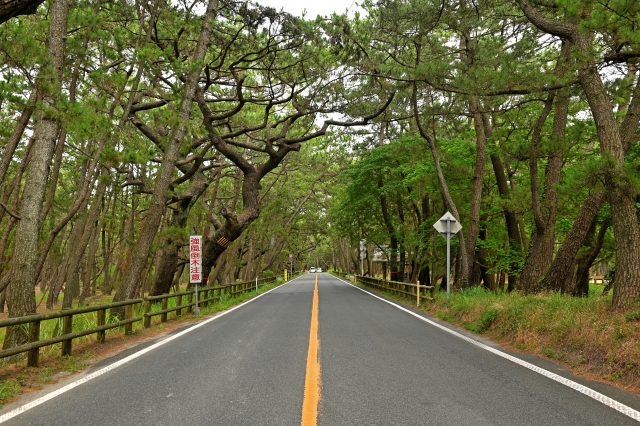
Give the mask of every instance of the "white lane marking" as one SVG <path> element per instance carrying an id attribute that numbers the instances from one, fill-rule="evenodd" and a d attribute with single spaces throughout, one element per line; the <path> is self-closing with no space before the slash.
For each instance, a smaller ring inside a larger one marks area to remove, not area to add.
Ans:
<path id="1" fill-rule="evenodd" d="M 281 287 L 301 277 L 298 277 L 285 283 L 236 306 L 196 324 L 191 327 L 126 357 L 82 378 L 39 398 L 0 416 L 0 423 L 4 422 L 68 391 L 95 378 L 100 376 L 161 346 L 227 314 Z"/>
<path id="2" fill-rule="evenodd" d="M 544 376 L 581 393 L 637 421 L 640 421 L 640 412 L 598 392 L 590 388 L 556 374 L 530 363 L 484 344 L 435 322 L 397 304 L 378 296 L 352 284 L 336 277 L 338 279 L 350 285 L 355 288 L 414 316 L 419 319 L 453 335 L 469 342 L 481 348 Z"/>

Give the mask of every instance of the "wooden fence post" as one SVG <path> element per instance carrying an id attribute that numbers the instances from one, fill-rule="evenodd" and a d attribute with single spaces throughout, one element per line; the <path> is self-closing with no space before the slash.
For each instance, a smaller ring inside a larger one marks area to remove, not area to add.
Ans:
<path id="1" fill-rule="evenodd" d="M 29 323 L 29 335 L 28 339 L 29 343 L 38 342 L 40 335 L 40 321 L 39 320 Z M 39 357 L 39 348 L 35 348 L 28 351 L 28 360 L 27 365 L 30 367 L 38 367 Z"/>
<path id="2" fill-rule="evenodd" d="M 151 316 L 147 316 L 151 311 L 152 304 L 151 300 L 145 300 L 144 315 L 143 324 L 144 328 L 150 328 L 151 326 Z"/>
<path id="3" fill-rule="evenodd" d="M 63 334 L 68 334 L 72 333 L 73 323 L 73 318 L 72 314 L 67 316 L 63 317 Z M 62 356 L 71 356 L 72 348 L 72 339 L 69 339 L 62 342 Z"/>
<path id="4" fill-rule="evenodd" d="M 161 304 L 161 308 L 162 310 L 166 310 L 168 305 L 168 300 L 167 298 L 163 298 Z M 166 312 L 161 314 L 161 322 L 166 322 L 167 320 L 167 314 Z"/>
<path id="5" fill-rule="evenodd" d="M 101 309 L 97 311 L 97 326 L 101 326 L 105 325 L 106 321 L 106 311 L 105 309 Z M 98 343 L 104 343 L 106 338 L 106 333 L 105 329 L 97 332 L 97 339 Z"/>
<path id="6" fill-rule="evenodd" d="M 126 305 L 125 308 L 125 319 L 129 319 L 133 317 L 133 305 Z M 132 323 L 128 323 L 130 324 L 125 324 L 124 328 L 127 335 L 132 333 L 132 329 L 133 327 Z"/>
<path id="7" fill-rule="evenodd" d="M 182 295 L 178 295 L 176 301 L 176 306 L 178 306 L 182 305 Z M 176 317 L 181 317 L 182 313 L 182 309 L 180 308 L 176 310 Z"/>

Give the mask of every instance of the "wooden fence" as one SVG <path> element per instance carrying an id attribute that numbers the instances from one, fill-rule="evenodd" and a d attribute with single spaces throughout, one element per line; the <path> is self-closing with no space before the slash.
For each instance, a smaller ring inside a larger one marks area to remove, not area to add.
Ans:
<path id="1" fill-rule="evenodd" d="M 106 335 L 106 330 L 123 326 L 125 334 L 130 334 L 134 323 L 142 320 L 145 328 L 150 328 L 152 316 L 160 316 L 160 322 L 166 322 L 168 313 L 173 312 L 179 317 L 184 309 L 188 309 L 195 306 L 195 289 L 183 292 L 128 300 L 120 302 L 38 314 L 0 320 L 0 328 L 11 326 L 28 326 L 28 343 L 0 351 L 0 359 L 27 352 L 27 366 L 38 367 L 39 348 L 56 344 L 62 342 L 62 356 L 71 355 L 73 339 L 96 333 L 98 343 L 104 343 Z M 252 281 L 233 283 L 224 286 L 198 287 L 198 294 L 199 304 L 205 306 L 220 299 L 224 295 L 231 297 L 255 290 L 263 286 L 277 281 L 277 277 L 270 277 Z M 92 312 L 97 312 L 97 326 L 73 332 L 73 316 Z M 62 320 L 61 335 L 40 340 L 40 332 L 41 322 L 55 319 Z M 114 318 L 107 322 L 107 310 L 125 307 L 124 319 Z M 138 316 L 134 316 L 134 308 L 137 304 L 144 309 Z M 176 299 L 175 307 L 168 308 L 168 299 Z M 159 301 L 161 305 L 161 310 L 153 310 Z M 183 304 L 185 295 L 188 300 Z"/>
<path id="2" fill-rule="evenodd" d="M 342 279 L 347 280 L 351 280 L 350 275 L 344 272 L 336 271 L 331 271 L 332 274 Z"/>
<path id="3" fill-rule="evenodd" d="M 433 301 L 435 297 L 435 286 L 426 286 L 417 284 L 392 281 L 386 281 L 382 279 L 375 278 L 356 275 L 354 278 L 354 282 L 362 284 L 368 287 L 374 288 L 383 291 L 415 298 L 419 306 L 420 299 L 425 299 Z"/>

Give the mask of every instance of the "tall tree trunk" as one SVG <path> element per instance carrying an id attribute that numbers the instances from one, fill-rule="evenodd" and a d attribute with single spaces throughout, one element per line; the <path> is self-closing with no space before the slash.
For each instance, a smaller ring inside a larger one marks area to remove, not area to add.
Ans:
<path id="1" fill-rule="evenodd" d="M 11 234 L 20 219 L 19 215 L 10 214 L 10 218 L 6 226 L 3 231 L 0 247 L 3 251 L 0 251 L 0 266 L 0 292 L 4 292 L 6 298 L 6 289 L 11 281 L 10 264 L 5 264 L 5 249 L 9 246 Z M 3 195 L 3 202 L 7 203 L 12 193 L 14 200 L 13 205 L 18 206 L 20 202 L 20 196 L 19 185 L 30 161 L 33 146 L 35 138 L 31 137 L 25 150 L 25 154 L 10 189 Z M 2 209 L 0 212 L 0 221 L 1 223 L 4 213 L 8 210 Z"/>
<path id="2" fill-rule="evenodd" d="M 612 214 L 612 221 L 615 239 L 616 267 L 616 275 L 613 298 L 613 307 L 622 307 L 628 302 L 640 297 L 640 232 L 634 204 L 636 195 L 631 182 L 624 169 L 625 146 L 623 132 L 618 128 L 612 104 L 591 52 L 595 35 L 575 25 L 555 21 L 546 17 L 533 8 L 528 0 L 519 0 L 521 8 L 529 20 L 543 31 L 573 42 L 582 61 L 579 68 L 579 82 L 585 94 L 595 123 L 602 152 L 608 163 L 604 168 L 605 186 Z"/>
<path id="3" fill-rule="evenodd" d="M 6 291 L 0 291 L 0 313 L 4 313 L 4 309 L 6 300 Z"/>
<path id="4" fill-rule="evenodd" d="M 473 173 L 468 226 L 466 232 L 467 237 L 461 249 L 465 251 L 468 262 L 467 269 L 461 271 L 467 275 L 463 278 L 467 285 L 473 285 L 478 284 L 474 275 L 476 251 L 476 244 L 480 228 L 480 211 L 482 195 L 484 172 L 486 161 L 486 150 L 487 138 L 479 98 L 475 93 L 468 96 L 469 111 L 473 119 L 476 142 L 476 159 Z M 478 46 L 474 44 L 471 34 L 471 29 L 465 26 L 462 30 L 462 34 L 460 38 L 460 60 L 466 64 L 465 75 L 474 70 L 476 66 L 476 54 Z M 468 11 L 466 2 L 462 1 L 461 6 Z"/>
<path id="5" fill-rule="evenodd" d="M 58 0 L 52 2 L 48 46 L 48 52 L 51 58 L 51 64 L 43 67 L 38 77 L 38 90 L 42 90 L 44 109 L 38 112 L 38 122 L 35 128 L 35 140 L 33 150 L 33 157 L 30 163 L 24 190 L 20 221 L 16 230 L 15 244 L 10 269 L 11 281 L 7 290 L 7 303 L 10 317 L 17 317 L 36 312 L 35 289 L 36 277 L 36 265 L 38 258 L 38 236 L 40 228 L 39 220 L 46 188 L 50 165 L 58 135 L 59 123 L 55 115 L 51 113 L 61 92 L 61 83 L 64 60 L 69 0 Z M 9 348 L 27 341 L 28 336 L 22 327 L 9 327 L 4 342 L 4 348 Z"/>
<path id="6" fill-rule="evenodd" d="M 378 187 L 380 191 L 380 200 L 381 210 L 384 222 L 390 241 L 389 265 L 390 275 L 390 281 L 400 281 L 398 263 L 398 240 L 396 232 L 390 217 L 388 205 L 386 196 L 382 192 L 383 182 L 381 177 L 378 178 Z"/>
<path id="7" fill-rule="evenodd" d="M 566 289 L 571 288 L 573 276 L 571 267 L 592 223 L 595 223 L 597 213 L 605 200 L 606 194 L 604 188 L 598 186 L 592 189 L 583 203 L 579 213 L 573 224 L 571 229 L 565 238 L 552 264 L 542 282 L 542 286 Z M 628 149 L 634 137 L 636 129 L 640 120 L 640 85 L 636 84 L 630 101 L 618 106 L 618 112 L 626 112 L 620 126 L 620 133 L 625 153 Z M 628 64 L 627 79 L 630 85 L 634 85 L 637 68 L 634 64 Z"/>
<path id="8" fill-rule="evenodd" d="M 300 144 L 281 144 L 278 150 L 273 149 L 273 140 L 268 140 L 268 159 L 256 168 L 254 164 L 250 162 L 230 146 L 226 142 L 218 133 L 213 124 L 213 115 L 206 102 L 203 91 L 198 91 L 197 96 L 198 105 L 204 117 L 204 123 L 216 149 L 237 166 L 242 172 L 243 179 L 242 184 L 242 210 L 237 214 L 223 207 L 220 212 L 225 220 L 224 224 L 219 223 L 213 236 L 208 236 L 204 238 L 202 273 L 204 277 L 209 276 L 211 269 L 215 266 L 220 255 L 259 217 L 260 209 L 260 201 L 259 192 L 261 188 L 260 183 L 261 179 L 279 165 L 289 152 L 300 149 Z"/>
<path id="9" fill-rule="evenodd" d="M 102 230 L 104 230 L 105 222 L 109 207 L 105 201 L 106 195 L 104 195 L 100 203 L 102 212 L 97 227 L 93 230 L 93 234 L 91 238 L 87 259 L 88 271 L 89 269 L 88 281 L 83 282 L 83 288 L 90 288 L 90 292 L 91 296 L 95 296 L 97 292 L 97 280 L 101 272 L 97 261 L 98 257 L 97 255 L 100 244 L 101 237 L 103 237 Z"/>
<path id="10" fill-rule="evenodd" d="M 164 242 L 162 256 L 154 285 L 149 295 L 157 295 L 169 293 L 173 282 L 174 275 L 178 267 L 179 260 L 178 253 L 181 245 L 185 245 L 183 239 L 176 236 L 176 232 L 171 232 L 169 237 Z M 177 204 L 172 213 L 171 221 L 168 226 L 177 230 L 185 230 L 189 214 L 193 206 L 204 192 L 208 186 L 207 180 L 201 172 L 197 172 L 188 190 L 180 196 L 181 200 Z"/>
<path id="11" fill-rule="evenodd" d="M 83 231 L 86 223 L 86 214 L 81 214 L 76 220 L 74 226 L 74 231 L 69 242 L 69 255 L 66 260 L 65 273 L 61 277 L 60 281 L 64 284 L 64 288 L 63 309 L 68 309 L 72 308 L 72 302 L 79 294 L 79 258 L 84 250 L 81 246 L 82 242 Z"/>
<path id="12" fill-rule="evenodd" d="M 572 287 L 573 275 L 574 270 L 572 267 L 579 250 L 588 234 L 588 232 L 595 220 L 598 212 L 605 199 L 605 193 L 604 188 L 596 187 L 590 191 L 582 206 L 578 215 L 574 220 L 572 225 L 546 274 L 540 282 L 541 288 L 556 288 L 567 289 Z"/>
<path id="13" fill-rule="evenodd" d="M 148 259 L 150 249 L 165 211 L 168 191 L 181 145 L 186 133 L 186 128 L 185 124 L 189 119 L 201 69 L 193 65 L 203 61 L 210 44 L 213 20 L 217 12 L 218 0 L 209 0 L 204 17 L 199 39 L 192 59 L 191 57 L 192 68 L 187 75 L 179 108 L 180 122 L 172 132 L 167 142 L 160 169 L 147 214 L 143 223 L 142 229 L 131 255 L 131 261 L 126 274 L 113 300 L 118 301 L 132 298 Z"/>
<path id="14" fill-rule="evenodd" d="M 603 245 L 606 233 L 610 225 L 610 221 L 608 220 L 600 226 L 597 238 L 593 241 L 582 256 L 578 256 L 576 260 L 576 271 L 572 286 L 569 288 L 563 288 L 563 292 L 571 294 L 574 296 L 587 297 L 589 292 L 589 273 L 590 269 L 597 257 Z M 595 223 L 589 233 L 588 240 L 592 240 L 595 233 Z"/>
<path id="15" fill-rule="evenodd" d="M 486 148 L 487 138 L 485 131 L 482 114 L 480 110 L 480 104 L 477 96 L 470 96 L 469 101 L 470 112 L 473 116 L 474 126 L 476 137 L 476 158 L 472 183 L 472 189 L 470 201 L 469 223 L 467 231 L 467 237 L 465 247 L 470 266 L 467 270 L 468 275 L 466 279 L 470 286 L 479 283 L 474 281 L 473 272 L 475 262 L 476 250 L 476 244 L 480 228 L 480 210 L 482 195 L 484 172 L 486 161 Z"/>
<path id="16" fill-rule="evenodd" d="M 518 221 L 516 213 L 508 207 L 506 203 L 502 208 L 505 219 L 505 222 L 507 231 L 509 250 L 515 254 L 511 256 L 512 261 L 509 266 L 508 275 L 508 286 L 507 291 L 511 291 L 515 289 L 515 285 L 520 267 L 517 255 L 522 253 L 522 243 Z M 498 190 L 500 197 L 506 201 L 511 199 L 510 189 L 504 167 L 499 155 L 495 154 L 490 154 L 490 158 L 495 177 Z M 486 138 L 492 137 L 493 132 L 493 128 L 487 114 L 483 114 L 483 122 Z"/>
<path id="17" fill-rule="evenodd" d="M 557 213 L 558 196 L 556 186 L 560 183 L 563 160 L 563 146 L 568 115 L 570 96 L 569 89 L 565 88 L 549 95 L 542 113 L 535 127 L 532 138 L 530 152 L 530 165 L 532 204 L 532 208 L 534 216 L 535 230 L 524 268 L 518 279 L 517 286 L 524 291 L 533 292 L 540 289 L 540 281 L 544 276 L 552 263 L 555 239 L 555 225 Z M 541 138 L 542 127 L 551 109 L 553 103 L 555 107 L 549 156 L 545 169 L 545 183 L 542 193 L 539 188 L 538 169 L 539 145 Z M 555 73 L 561 75 L 570 66 L 572 44 L 566 41 L 562 45 L 561 53 L 556 66 Z"/>
<path id="18" fill-rule="evenodd" d="M 16 126 L 12 134 L 7 141 L 4 147 L 2 157 L 0 160 L 0 188 L 2 187 L 5 181 L 5 175 L 9 167 L 17 146 L 21 139 L 34 111 L 39 91 L 34 89 L 31 94 L 17 121 Z"/>
<path id="19" fill-rule="evenodd" d="M 101 288 L 103 295 L 111 295 L 113 287 L 112 264 L 111 259 L 114 251 L 117 245 L 113 240 L 114 235 L 110 232 L 107 234 L 106 221 L 101 230 L 102 238 L 101 238 L 103 262 L 104 276 L 103 282 Z M 107 205 L 104 210 L 110 210 L 112 219 L 116 217 L 117 198 L 114 187 L 107 201 Z M 113 273 L 115 276 L 115 269 Z"/>
<path id="20" fill-rule="evenodd" d="M 99 179 L 99 183 L 96 190 L 95 199 L 90 206 L 83 224 L 83 230 L 81 238 L 73 248 L 73 254 L 70 260 L 70 264 L 67 273 L 67 288 L 73 290 L 66 293 L 63 303 L 63 308 L 71 308 L 71 301 L 67 302 L 67 295 L 76 296 L 80 296 L 79 277 L 79 272 L 82 264 L 81 260 L 83 257 L 92 235 L 97 232 L 96 226 L 99 216 L 102 203 L 101 201 L 106 191 L 107 185 L 106 179 Z"/>
<path id="21" fill-rule="evenodd" d="M 575 262 L 576 255 L 587 235 L 587 231 L 595 224 L 597 213 L 605 200 L 606 194 L 604 188 L 597 186 L 590 191 L 582 205 L 579 213 L 563 242 L 553 262 L 541 284 L 543 287 L 568 289 L 572 287 L 573 278 L 571 265 Z M 631 99 L 618 106 L 618 113 L 627 112 L 621 121 L 620 133 L 625 153 L 628 149 L 634 137 L 636 129 L 640 120 L 640 85 L 636 84 Z M 634 64 L 628 63 L 627 80 L 630 86 L 634 85 L 637 68 Z"/>
<path id="22" fill-rule="evenodd" d="M 609 163 L 605 171 L 605 184 L 612 214 L 612 221 L 615 239 L 616 269 L 616 285 L 613 292 L 613 307 L 623 307 L 627 302 L 640 297 L 640 232 L 635 205 L 635 198 L 636 194 L 624 168 L 624 160 L 625 148 L 617 125 L 609 96 L 596 67 L 592 64 L 580 71 L 580 83 L 585 93 L 593 115 L 604 156 L 608 158 Z M 581 40 L 580 51 L 585 53 L 589 47 L 585 40 Z"/>
<path id="23" fill-rule="evenodd" d="M 428 143 L 435 165 L 440 192 L 445 206 L 451 213 L 458 222 L 460 222 L 460 215 L 451 195 L 441 167 L 437 150 L 434 139 L 426 131 L 422 125 L 417 105 L 417 85 L 414 83 L 413 87 L 412 106 L 414 118 L 420 134 Z M 469 276 L 469 260 L 466 251 L 464 234 L 461 229 L 457 234 L 462 248 L 464 249 L 460 251 L 460 260 L 458 264 L 458 273 L 455 278 L 455 284 L 459 287 L 464 287 L 468 285 L 467 277 Z"/>

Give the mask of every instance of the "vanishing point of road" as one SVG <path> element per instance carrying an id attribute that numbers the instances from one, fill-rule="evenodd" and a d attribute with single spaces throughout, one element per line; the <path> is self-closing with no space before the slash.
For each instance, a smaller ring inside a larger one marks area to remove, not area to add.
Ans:
<path id="1" fill-rule="evenodd" d="M 0 410 L 0 422 L 9 425 L 319 425 L 336 426 L 359 425 L 632 425 L 640 420 L 640 398 L 601 383 L 592 382 L 573 376 L 561 366 L 540 358 L 509 352 L 486 340 L 443 323 L 423 313 L 390 302 L 325 273 L 306 274 L 227 311 L 212 316 L 155 341 L 135 347 L 64 382 L 26 396 Z"/>

